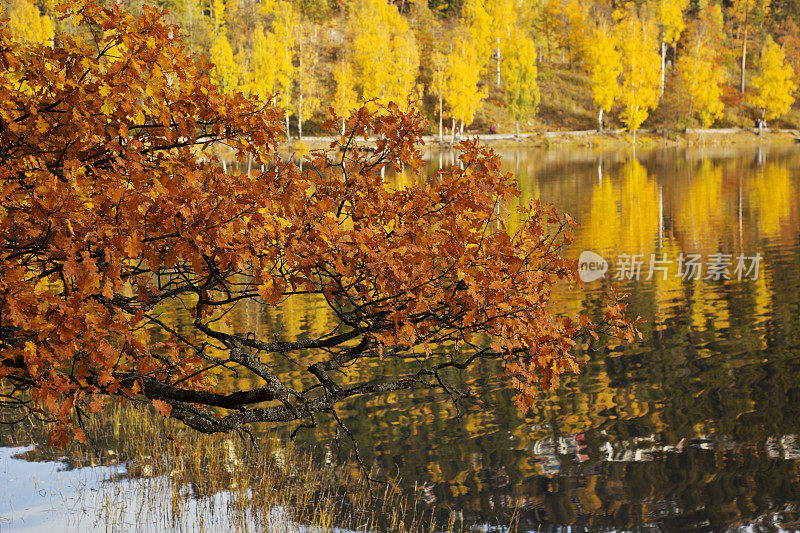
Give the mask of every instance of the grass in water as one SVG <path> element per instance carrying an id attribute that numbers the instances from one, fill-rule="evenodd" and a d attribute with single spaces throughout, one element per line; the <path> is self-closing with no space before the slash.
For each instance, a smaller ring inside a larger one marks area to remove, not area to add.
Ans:
<path id="1" fill-rule="evenodd" d="M 64 461 L 68 468 L 125 465 L 103 481 L 98 492 L 80 496 L 86 499 L 83 513 L 96 513 L 94 520 L 108 531 L 248 531 L 304 532 L 327 531 L 456 532 L 470 530 L 455 513 L 441 512 L 425 507 L 414 495 L 402 492 L 396 479 L 387 484 L 367 483 L 363 469 L 354 461 L 315 460 L 310 452 L 301 450 L 273 435 L 258 438 L 255 445 L 251 440 L 234 435 L 205 435 L 155 415 L 147 409 L 114 406 L 86 421 L 85 429 L 91 440 L 90 444 L 73 443 L 66 450 L 38 447 L 25 454 L 24 459 Z M 41 424 L 26 422 L 5 430 L 0 436 L 0 446 L 46 442 L 46 432 Z"/>

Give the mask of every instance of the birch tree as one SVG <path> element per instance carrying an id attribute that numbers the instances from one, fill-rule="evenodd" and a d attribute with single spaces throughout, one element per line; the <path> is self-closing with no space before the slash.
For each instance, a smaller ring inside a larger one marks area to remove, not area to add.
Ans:
<path id="1" fill-rule="evenodd" d="M 17 40 L 25 42 L 40 43 L 50 42 L 52 40 L 54 33 L 53 23 L 49 16 L 42 14 L 37 6 L 28 0 L 18 0 L 13 6 L 9 13 L 9 28 L 12 36 Z M 1 9 L 0 11 L 0 18 L 4 18 Z"/>
<path id="2" fill-rule="evenodd" d="M 358 99 L 354 87 L 354 75 L 352 67 L 346 58 L 340 58 L 334 67 L 333 74 L 334 85 L 333 106 L 334 111 L 341 117 L 342 135 L 345 131 L 346 121 L 347 115 L 357 108 Z"/>
<path id="3" fill-rule="evenodd" d="M 794 101 L 797 85 L 794 80 L 795 74 L 790 64 L 786 61 L 783 51 L 769 36 L 762 52 L 759 76 L 752 81 L 756 92 L 752 99 L 752 104 L 759 109 L 762 119 L 772 119 L 780 117 L 787 112 Z"/>
<path id="4" fill-rule="evenodd" d="M 698 18 L 691 26 L 685 51 L 678 64 L 678 71 L 689 95 L 690 101 L 689 115 L 696 114 L 703 128 L 709 127 L 722 113 L 724 107 L 721 100 L 722 86 L 725 80 L 724 71 L 721 64 L 721 53 L 720 46 L 723 36 L 723 21 L 721 9 L 717 4 L 706 7 L 700 14 Z"/>
<path id="5" fill-rule="evenodd" d="M 271 0 L 262 4 L 262 12 L 270 21 L 270 30 L 265 33 L 263 41 L 258 41 L 258 50 L 254 50 L 253 65 L 252 69 L 261 87 L 260 92 L 256 91 L 262 98 L 268 93 L 276 96 L 275 104 L 284 111 L 286 135 L 288 140 L 290 134 L 289 123 L 292 81 L 294 77 L 294 72 L 292 58 L 292 51 L 294 47 L 294 34 L 292 30 L 296 21 L 296 15 L 289 2 Z M 254 39 L 254 49 L 256 44 Z"/>
<path id="6" fill-rule="evenodd" d="M 660 94 L 663 96 L 665 80 L 665 58 L 667 45 L 671 45 L 674 51 L 681 34 L 685 30 L 684 13 L 689 4 L 689 0 L 659 0 L 658 12 L 659 22 L 661 33 L 661 71 Z"/>
<path id="7" fill-rule="evenodd" d="M 527 120 L 535 113 L 540 97 L 537 83 L 536 50 L 533 40 L 523 32 L 516 30 L 508 41 L 506 61 L 502 63 L 505 82 L 505 90 L 508 107 L 515 120 L 517 139 L 520 133 L 519 126 L 520 120 Z"/>
<path id="8" fill-rule="evenodd" d="M 475 50 L 475 67 L 482 70 L 488 65 L 492 52 L 492 32 L 493 20 L 492 16 L 487 9 L 485 0 L 464 0 L 462 7 L 461 24 L 467 30 L 473 42 L 473 46 Z"/>
<path id="9" fill-rule="evenodd" d="M 649 115 L 650 110 L 655 108 L 659 100 L 659 56 L 657 51 L 657 31 L 652 19 L 645 14 L 641 16 L 633 9 L 629 9 L 626 15 L 620 22 L 618 29 L 622 66 L 622 76 L 621 99 L 623 110 L 620 118 L 628 130 L 633 132 L 635 141 L 636 132 Z"/>
<path id="10" fill-rule="evenodd" d="M 747 48 L 748 36 L 749 29 L 752 25 L 761 26 L 768 15 L 770 8 L 771 0 L 731 0 L 730 9 L 731 18 L 738 27 L 739 39 L 741 40 L 740 57 L 740 92 L 745 92 Z"/>
<path id="11" fill-rule="evenodd" d="M 462 34 L 454 41 L 452 50 L 449 55 L 446 76 L 446 94 L 445 99 L 452 113 L 453 125 L 453 138 L 455 138 L 456 122 L 460 122 L 460 131 L 463 135 L 463 128 L 471 123 L 478 108 L 487 95 L 486 89 L 480 85 L 481 78 L 479 69 L 475 66 L 480 63 L 478 58 L 479 50 L 472 38 Z"/>
<path id="12" fill-rule="evenodd" d="M 586 44 L 584 55 L 585 63 L 591 78 L 593 100 L 598 109 L 598 131 L 603 131 L 603 113 L 611 108 L 620 96 L 621 90 L 619 78 L 622 71 L 622 57 L 618 48 L 618 36 L 605 26 L 597 26 Z"/>
<path id="13" fill-rule="evenodd" d="M 491 19 L 491 32 L 490 41 L 494 63 L 495 84 L 499 88 L 501 84 L 502 64 L 506 59 L 509 53 L 509 47 L 514 46 L 513 40 L 518 33 L 518 20 L 520 8 L 515 0 L 497 0 L 488 4 L 487 11 Z"/>
<path id="14" fill-rule="evenodd" d="M 303 122 L 309 118 L 320 108 L 322 101 L 322 91 L 320 71 L 321 55 L 312 38 L 309 27 L 301 25 L 297 27 L 297 47 L 296 51 L 297 65 L 295 72 L 295 84 L 294 113 L 298 123 L 298 137 L 302 139 Z"/>
<path id="15" fill-rule="evenodd" d="M 393 101 L 397 102 L 405 100 L 409 93 L 416 88 L 416 79 L 419 66 L 419 57 L 414 35 L 405 18 L 400 15 L 395 7 L 383 0 L 351 0 L 348 5 L 349 17 L 349 33 L 348 37 L 351 59 L 358 93 L 363 103 L 372 101 L 380 105 Z"/>
<path id="16" fill-rule="evenodd" d="M 433 55 L 431 60 L 432 70 L 431 85 L 430 87 L 438 102 L 439 140 L 441 142 L 443 138 L 443 105 L 446 91 L 447 57 L 442 51 L 437 50 Z"/>
<path id="17" fill-rule="evenodd" d="M 214 65 L 212 72 L 212 79 L 224 94 L 229 94 L 239 88 L 241 70 L 239 65 L 235 59 L 233 51 L 227 38 L 223 32 L 219 32 L 214 39 L 214 42 L 210 50 L 210 58 Z"/>

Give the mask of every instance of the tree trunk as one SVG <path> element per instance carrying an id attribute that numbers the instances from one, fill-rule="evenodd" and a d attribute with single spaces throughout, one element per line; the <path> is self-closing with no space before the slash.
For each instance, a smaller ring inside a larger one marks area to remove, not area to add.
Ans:
<path id="1" fill-rule="evenodd" d="M 662 39 L 661 46 L 661 74 L 660 91 L 660 95 L 663 97 L 665 82 L 665 66 L 666 44 Z"/>
<path id="2" fill-rule="evenodd" d="M 500 40 L 498 35 L 495 40 L 497 45 L 496 50 L 497 59 L 496 66 L 496 74 L 497 78 L 496 83 L 498 88 L 500 87 L 501 77 L 500 64 L 501 60 L 500 51 Z"/>
<path id="3" fill-rule="evenodd" d="M 740 92 L 744 93 L 745 89 L 745 81 L 746 59 L 746 51 L 747 39 L 748 27 L 749 5 L 749 0 L 745 1 L 745 9 L 744 28 L 742 41 L 741 58 L 741 69 Z"/>
<path id="4" fill-rule="evenodd" d="M 302 115 L 303 97 L 301 91 L 299 95 L 298 112 L 298 138 L 302 140 L 302 124 L 303 122 Z"/>
<path id="5" fill-rule="evenodd" d="M 442 140 L 443 134 L 442 135 L 443 126 L 443 114 L 442 97 L 440 93 L 439 98 L 439 141 L 441 145 L 443 138 Z"/>
<path id="6" fill-rule="evenodd" d="M 455 143 L 456 129 L 456 120 L 454 117 L 452 120 L 452 129 L 451 133 L 452 143 Z"/>
<path id="7" fill-rule="evenodd" d="M 286 122 L 286 137 L 287 143 L 290 139 L 290 133 L 289 116 L 289 112 L 287 108 L 285 116 Z"/>
<path id="8" fill-rule="evenodd" d="M 345 133 L 345 129 L 346 99 L 346 85 L 344 82 L 345 78 L 344 73 L 344 68 L 343 66 L 342 87 L 342 135 L 346 134 Z"/>
<path id="9" fill-rule="evenodd" d="M 548 64 L 552 64 L 552 50 L 551 39 L 549 38 L 548 37 L 547 42 L 548 55 L 547 60 Z"/>
<path id="10" fill-rule="evenodd" d="M 298 137 L 301 141 L 302 139 L 303 94 L 303 45 L 301 40 L 299 48 L 298 61 L 299 59 L 298 70 L 298 110 L 297 116 L 298 122 Z"/>
<path id="11" fill-rule="evenodd" d="M 603 130 L 602 118 L 603 116 L 603 109 L 604 108 L 600 107 L 598 115 L 598 133 L 601 133 Z"/>
<path id="12" fill-rule="evenodd" d="M 517 120 L 515 120 L 516 130 L 516 138 L 518 142 L 520 139 L 519 121 Z"/>

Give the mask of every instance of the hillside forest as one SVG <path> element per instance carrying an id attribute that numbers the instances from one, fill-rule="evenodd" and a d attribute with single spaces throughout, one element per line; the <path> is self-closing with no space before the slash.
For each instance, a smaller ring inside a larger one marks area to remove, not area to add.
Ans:
<path id="1" fill-rule="evenodd" d="M 318 133 L 331 108 L 341 117 L 360 105 L 384 105 L 391 101 L 420 108 L 429 120 L 429 133 L 441 136 L 467 132 L 505 132 L 621 128 L 634 132 L 642 128 L 752 127 L 760 121 L 774 127 L 800 127 L 800 110 L 792 108 L 800 77 L 800 9 L 793 0 L 651 0 L 626 2 L 599 0 L 254 0 L 121 0 L 121 7 L 136 13 L 151 6 L 167 11 L 167 18 L 180 27 L 187 47 L 211 61 L 207 73 L 225 93 L 241 91 L 284 109 L 287 129 L 293 138 Z M 54 15 L 54 0 L 3 0 L 0 4 L 17 39 L 52 43 L 59 33 L 75 31 Z"/>

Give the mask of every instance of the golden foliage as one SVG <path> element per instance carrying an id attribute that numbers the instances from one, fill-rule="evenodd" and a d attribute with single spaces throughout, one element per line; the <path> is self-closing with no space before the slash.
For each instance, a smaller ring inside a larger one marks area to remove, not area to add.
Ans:
<path id="1" fill-rule="evenodd" d="M 61 5 L 78 29 L 101 28 L 102 32 L 60 35 L 56 48 L 20 44 L 0 25 L 0 277 L 0 369 L 5 405 L 52 422 L 51 441 L 57 445 L 85 435 L 73 422 L 78 409 L 97 412 L 107 398 L 149 403 L 159 412 L 204 432 L 228 432 L 253 422 L 304 421 L 353 396 L 442 386 L 442 369 L 460 370 L 480 360 L 500 361 L 522 409 L 532 406 L 540 386 L 556 386 L 562 373 L 580 369 L 570 351 L 581 336 L 603 332 L 631 340 L 637 332 L 614 293 L 600 320 L 559 315 L 552 302 L 552 287 L 575 287 L 576 265 L 558 255 L 572 237 L 573 219 L 535 201 L 518 208 L 519 223 L 511 234 L 497 205 L 512 205 L 520 194 L 511 175 L 500 170 L 499 156 L 472 140 L 459 144 L 461 166 L 440 171 L 432 182 L 392 188 L 382 178 L 383 167 L 414 172 L 423 164 L 419 146 L 424 119 L 393 104 L 374 112 L 362 107 L 346 121 L 351 134 L 308 157 L 305 168 L 279 159 L 276 147 L 283 134 L 283 111 L 232 91 L 223 65 L 214 71 L 221 88 L 208 79 L 212 66 L 192 55 L 157 11 L 146 7 L 136 19 L 115 4 L 108 7 L 90 1 Z M 336 325 L 310 329 L 318 336 L 291 341 L 234 329 L 225 318 L 241 301 L 269 309 L 285 304 L 300 295 L 312 296 L 332 310 Z M 359 361 L 377 361 L 389 367 L 412 358 L 424 367 L 399 379 L 379 370 L 360 383 L 340 383 L 340 374 Z M 265 167 L 259 174 L 223 170 L 207 148 L 217 144 L 229 145 L 239 162 L 252 158 Z M 317 385 L 300 390 L 273 369 L 288 359 Z M 164 321 L 160 311 L 168 305 L 185 307 L 192 317 L 175 325 Z M 229 389 L 225 375 L 235 375 L 254 387 Z M 358 138 L 378 138 L 373 150 L 359 150 Z"/>
<path id="2" fill-rule="evenodd" d="M 12 36 L 21 41 L 37 43 L 48 43 L 52 40 L 54 33 L 53 22 L 47 14 L 42 14 L 36 4 L 28 0 L 19 0 L 13 3 L 13 8 L 9 11 L 10 21 L 10 28 Z M 2 11 L 0 11 L 0 16 L 2 16 Z"/>
<path id="3" fill-rule="evenodd" d="M 628 130 L 635 132 L 648 117 L 650 110 L 654 109 L 658 103 L 660 96 L 659 86 L 660 82 L 660 61 L 657 49 L 657 32 L 654 22 L 646 13 L 641 16 L 634 8 L 630 8 L 618 25 L 618 37 L 622 59 L 622 78 L 621 101 L 623 109 L 620 117 Z"/>
<path id="4" fill-rule="evenodd" d="M 419 58 L 415 37 L 406 19 L 400 15 L 395 7 L 382 0 L 351 0 L 348 4 L 348 11 L 350 16 L 348 53 L 355 75 L 355 82 L 361 102 L 374 101 L 379 105 L 385 105 L 392 101 L 397 102 L 405 102 L 409 94 L 415 90 Z"/>
<path id="5" fill-rule="evenodd" d="M 761 58 L 758 76 L 753 81 L 756 92 L 752 99 L 752 104 L 761 110 L 763 116 L 768 119 L 778 118 L 787 112 L 795 99 L 794 94 L 798 85 L 794 82 L 795 74 L 790 64 L 785 60 L 783 49 L 769 37 L 766 43 Z"/>
<path id="6" fill-rule="evenodd" d="M 585 61 L 591 78 L 594 103 L 602 110 L 610 110 L 622 92 L 619 79 L 622 69 L 622 57 L 618 47 L 618 36 L 604 26 L 597 26 L 587 40 L 584 53 Z"/>
<path id="7" fill-rule="evenodd" d="M 480 85 L 481 78 L 479 69 L 475 66 L 480 64 L 479 51 L 472 39 L 463 35 L 456 38 L 448 58 L 447 70 L 445 75 L 446 83 L 445 99 L 454 119 L 459 120 L 465 125 L 470 125 L 481 103 L 488 94 L 486 88 Z"/>
<path id="8" fill-rule="evenodd" d="M 725 75 L 722 63 L 721 51 L 719 47 L 723 37 L 723 20 L 721 8 L 715 4 L 706 8 L 692 25 L 685 51 L 678 64 L 678 69 L 691 100 L 691 106 L 704 128 L 708 128 L 713 122 L 721 116 L 724 106 L 721 99 Z"/>
<path id="9" fill-rule="evenodd" d="M 529 118 L 534 114 L 540 99 L 537 83 L 536 50 L 534 40 L 515 28 L 507 47 L 502 69 L 508 106 L 512 114 L 517 121 Z"/>

